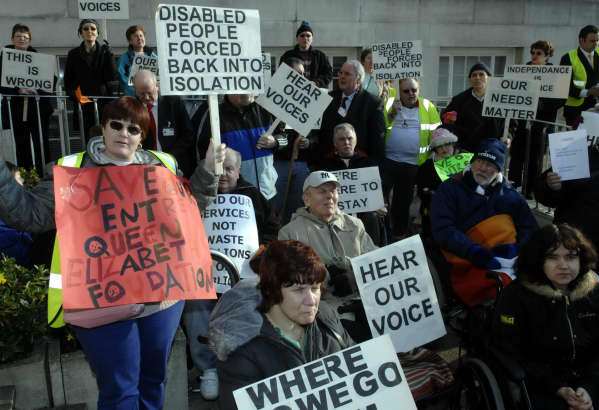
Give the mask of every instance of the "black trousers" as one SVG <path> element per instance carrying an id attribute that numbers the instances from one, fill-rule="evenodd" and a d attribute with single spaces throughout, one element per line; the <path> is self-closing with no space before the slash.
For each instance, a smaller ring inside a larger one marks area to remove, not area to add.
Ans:
<path id="1" fill-rule="evenodd" d="M 416 181 L 418 166 L 410 164 L 398 162 L 385 158 L 380 168 L 385 201 L 389 200 L 390 191 L 393 189 L 393 195 L 390 212 L 393 236 L 401 236 L 408 233 L 409 215 L 409 210 L 413 197 L 414 186 Z"/>

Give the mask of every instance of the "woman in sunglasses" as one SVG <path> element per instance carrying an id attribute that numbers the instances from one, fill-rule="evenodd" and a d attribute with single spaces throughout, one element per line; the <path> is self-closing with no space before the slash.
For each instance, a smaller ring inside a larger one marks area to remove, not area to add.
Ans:
<path id="1" fill-rule="evenodd" d="M 76 104 L 81 104 L 83 110 L 84 124 L 80 128 L 85 136 L 85 141 L 89 140 L 88 131 L 95 123 L 94 106 L 90 97 L 111 95 L 111 83 L 117 79 L 113 56 L 106 41 L 101 45 L 97 40 L 99 32 L 97 21 L 90 19 L 85 19 L 80 22 L 78 29 L 78 34 L 83 40 L 79 46 L 69 51 L 64 72 L 64 84 L 66 92 Z M 102 114 L 102 109 L 106 102 L 102 99 L 98 99 L 98 112 Z"/>
<path id="2" fill-rule="evenodd" d="M 146 303 L 140 313 L 112 319 L 103 324 L 88 328 L 73 326 L 76 335 L 96 376 L 99 389 L 98 409 L 162 409 L 168 356 L 183 308 L 183 301 L 163 301 L 159 303 Z M 150 121 L 148 112 L 141 102 L 132 97 L 123 97 L 108 104 L 105 108 L 102 119 L 102 136 L 91 139 L 85 152 L 69 156 L 77 156 L 82 167 L 145 165 L 164 166 L 174 172 L 178 172 L 176 162 L 173 157 L 167 154 L 143 150 L 141 145 L 148 131 Z M 7 225 L 29 232 L 43 232 L 55 228 L 53 180 L 44 180 L 31 190 L 26 190 L 16 183 L 4 161 L 0 161 L 0 217 Z M 191 178 L 191 189 L 201 209 L 205 208 L 216 194 L 218 180 L 214 173 L 215 161 L 221 162 L 224 158 L 224 143 L 214 152 L 210 143 L 206 157 L 197 167 Z M 63 326 L 62 310 L 56 292 L 61 293 L 60 285 L 53 284 L 49 295 L 49 324 L 53 327 Z M 57 255 L 53 255 L 52 266 L 60 266 Z M 73 166 L 68 157 L 59 162 Z M 60 268 L 57 275 L 53 268 L 53 273 L 60 278 Z M 68 318 L 68 323 L 79 323 Z M 90 308 L 89 313 L 99 312 Z"/>
<path id="3" fill-rule="evenodd" d="M 553 132 L 553 127 L 548 124 L 536 121 L 532 122 L 530 131 L 526 130 L 526 121 L 518 121 L 518 127 L 511 145 L 510 153 L 511 157 L 509 175 L 511 181 L 517 186 L 525 185 L 522 194 L 531 199 L 535 181 L 542 171 L 542 163 L 546 148 L 546 134 Z M 553 55 L 554 49 L 550 41 L 540 40 L 533 43 L 530 48 L 531 59 L 526 65 L 553 65 L 548 61 Z M 557 111 L 563 102 L 559 99 L 539 98 L 536 119 L 549 122 L 555 122 Z M 530 149 L 528 157 L 526 155 L 526 141 L 528 132 L 530 132 Z M 526 161 L 528 165 L 526 180 L 524 182 L 523 168 Z"/>

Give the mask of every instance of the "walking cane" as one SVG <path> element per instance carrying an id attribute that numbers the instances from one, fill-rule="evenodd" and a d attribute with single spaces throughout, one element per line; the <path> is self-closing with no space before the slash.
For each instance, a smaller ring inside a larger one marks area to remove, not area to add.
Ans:
<path id="1" fill-rule="evenodd" d="M 287 180 L 283 202 L 281 213 L 281 218 L 283 218 L 286 213 L 288 199 L 293 171 L 294 163 L 298 157 L 299 151 L 299 143 L 303 137 L 300 135 L 298 135 L 293 144 L 291 157 L 287 176 Z"/>

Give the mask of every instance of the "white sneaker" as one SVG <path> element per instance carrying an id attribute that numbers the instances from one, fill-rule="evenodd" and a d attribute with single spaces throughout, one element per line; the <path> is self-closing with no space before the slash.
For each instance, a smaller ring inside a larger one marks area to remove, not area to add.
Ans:
<path id="1" fill-rule="evenodd" d="M 214 400 L 218 398 L 219 392 L 219 384 L 217 370 L 218 369 L 213 368 L 204 370 L 203 374 L 200 378 L 200 392 L 202 396 L 205 400 Z"/>

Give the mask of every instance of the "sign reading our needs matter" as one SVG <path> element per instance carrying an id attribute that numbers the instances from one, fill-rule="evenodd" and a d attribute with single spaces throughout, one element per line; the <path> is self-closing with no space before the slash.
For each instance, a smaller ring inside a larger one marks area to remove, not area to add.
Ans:
<path id="1" fill-rule="evenodd" d="M 128 82 L 131 87 L 133 84 L 133 80 L 136 74 L 141 70 L 145 70 L 153 72 L 156 77 L 158 77 L 158 58 L 155 56 L 149 56 L 144 54 L 142 55 L 135 55 L 131 65 L 130 74 Z"/>
<path id="2" fill-rule="evenodd" d="M 56 62 L 56 56 L 39 53 L 6 48 L 2 49 L 2 69 L 1 86 L 12 88 L 23 88 L 41 90 L 49 92 L 53 92 Z"/>
<path id="3" fill-rule="evenodd" d="M 505 72 L 505 77 L 531 79 L 540 81 L 540 98 L 554 98 L 559 99 L 568 97 L 572 66 L 538 65 L 511 65 L 506 67 Z"/>
<path id="4" fill-rule="evenodd" d="M 535 120 L 538 102 L 540 90 L 540 81 L 531 79 L 526 79 L 502 78 L 490 77 L 484 99 L 482 115 L 488 117 L 520 119 L 521 120 Z"/>
<path id="5" fill-rule="evenodd" d="M 129 0 L 78 0 L 78 7 L 79 19 L 85 19 L 89 18 L 94 19 L 118 19 L 129 20 Z"/>
<path id="6" fill-rule="evenodd" d="M 443 336 L 446 332 L 421 238 L 417 235 L 351 259 L 351 263 L 370 328 L 374 337 L 388 334 L 392 339 L 396 352 L 405 352 Z"/>
<path id="7" fill-rule="evenodd" d="M 300 134 L 306 136 L 311 131 L 323 112 L 332 100 L 331 96 L 324 92 L 315 84 L 294 70 L 286 64 L 281 64 L 270 81 L 265 93 L 257 98 L 255 101 L 277 118 L 285 122 Z"/>
<path id="8" fill-rule="evenodd" d="M 197 6 L 160 4 L 156 13 L 156 33 L 160 75 L 160 91 L 164 95 L 209 94 L 259 94 L 263 89 L 263 75 L 260 33 L 260 20 L 258 10 L 252 10 Z"/>
<path id="9" fill-rule="evenodd" d="M 376 211 L 385 207 L 380 176 L 378 167 L 367 167 L 365 168 L 360 168 L 337 171 L 330 171 L 335 174 L 340 184 L 339 193 L 338 206 L 341 211 L 348 213 L 355 213 Z"/>
<path id="10" fill-rule="evenodd" d="M 413 410 L 417 409 L 402 368 L 390 340 L 386 335 L 362 343 L 239 389 L 233 392 L 238 410 L 305 410 L 310 409 L 361 410 L 377 410 L 390 409 Z"/>
<path id="11" fill-rule="evenodd" d="M 376 44 L 372 45 L 373 68 L 376 80 L 397 80 L 405 78 L 417 78 L 422 76 L 422 66 L 423 62 L 422 43 L 419 39 L 415 41 L 409 41 L 385 43 Z"/>

